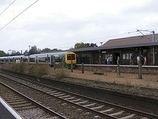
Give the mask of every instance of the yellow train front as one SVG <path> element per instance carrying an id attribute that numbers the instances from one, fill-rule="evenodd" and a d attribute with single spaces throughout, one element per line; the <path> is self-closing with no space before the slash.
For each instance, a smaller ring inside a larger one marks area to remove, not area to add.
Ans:
<path id="1" fill-rule="evenodd" d="M 67 68 L 71 68 L 71 64 L 72 65 L 74 69 L 76 66 L 77 59 L 76 58 L 76 54 L 73 52 L 67 52 L 64 57 L 64 67 Z"/>

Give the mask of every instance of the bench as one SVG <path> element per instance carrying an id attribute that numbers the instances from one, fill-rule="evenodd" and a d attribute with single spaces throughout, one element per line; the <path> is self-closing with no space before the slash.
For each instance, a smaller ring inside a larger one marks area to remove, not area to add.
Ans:
<path id="1" fill-rule="evenodd" d="M 94 74 L 103 75 L 104 75 L 104 72 L 102 71 L 96 70 L 95 69 Z"/>

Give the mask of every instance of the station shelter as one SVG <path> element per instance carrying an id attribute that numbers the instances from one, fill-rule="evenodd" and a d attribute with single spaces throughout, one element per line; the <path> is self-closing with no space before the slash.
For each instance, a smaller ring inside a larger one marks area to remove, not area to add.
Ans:
<path id="1" fill-rule="evenodd" d="M 120 60 L 120 64 L 125 65 L 136 65 L 138 56 L 142 59 L 142 63 L 146 65 L 158 65 L 158 34 L 153 34 L 149 35 L 143 35 L 130 37 L 114 39 L 111 39 L 106 42 L 102 45 L 98 47 L 92 47 L 75 49 L 71 49 L 71 51 L 75 52 L 77 55 L 77 63 L 80 64 L 84 63 L 85 64 L 108 64 L 112 65 L 113 64 L 117 64 L 117 59 L 119 56 Z"/>

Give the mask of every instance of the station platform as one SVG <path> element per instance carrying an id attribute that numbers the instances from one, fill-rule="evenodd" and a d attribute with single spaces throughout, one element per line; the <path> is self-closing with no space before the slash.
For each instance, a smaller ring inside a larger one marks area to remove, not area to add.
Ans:
<path id="1" fill-rule="evenodd" d="M 23 118 L 19 116 L 21 115 L 18 115 L 18 113 L 8 105 L 5 101 L 6 100 L 3 100 L 0 96 L 0 119 L 21 119 Z"/>

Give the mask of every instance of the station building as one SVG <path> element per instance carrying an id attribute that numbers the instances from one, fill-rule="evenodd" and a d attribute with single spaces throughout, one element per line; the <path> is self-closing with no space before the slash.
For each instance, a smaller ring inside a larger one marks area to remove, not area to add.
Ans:
<path id="1" fill-rule="evenodd" d="M 76 49 L 74 49 L 70 50 L 76 53 L 78 57 L 77 62 L 79 64 L 83 63 L 86 64 L 108 64 L 110 63 L 110 65 L 117 64 L 117 58 L 119 55 L 120 59 L 120 64 L 125 65 L 137 65 L 137 57 L 139 56 L 143 58 L 143 60 L 142 64 L 147 65 L 158 65 L 158 34 L 153 34 L 149 35 L 145 35 L 129 37 L 124 38 L 112 39 L 109 40 L 101 46 L 97 47 L 93 47 Z M 110 59 L 110 62 L 107 62 L 109 61 Z"/>

